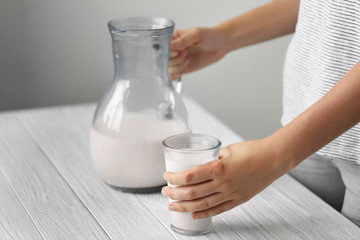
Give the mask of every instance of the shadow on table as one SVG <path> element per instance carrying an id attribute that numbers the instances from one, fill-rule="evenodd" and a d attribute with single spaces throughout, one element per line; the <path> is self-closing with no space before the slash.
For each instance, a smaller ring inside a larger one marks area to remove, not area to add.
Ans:
<path id="1" fill-rule="evenodd" d="M 113 189 L 119 191 L 121 191 L 125 193 L 142 194 L 148 194 L 157 193 L 161 193 L 161 189 L 167 185 L 157 186 L 159 187 L 145 188 L 123 188 L 110 185 L 109 186 Z"/>

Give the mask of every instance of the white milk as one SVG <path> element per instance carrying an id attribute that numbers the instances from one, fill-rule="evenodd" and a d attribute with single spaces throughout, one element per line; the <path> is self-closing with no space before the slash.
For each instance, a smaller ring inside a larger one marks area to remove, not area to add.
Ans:
<path id="1" fill-rule="evenodd" d="M 180 172 L 198 165 L 201 165 L 216 159 L 219 157 L 213 153 L 215 152 L 208 152 L 192 154 L 188 153 L 166 152 L 165 155 L 166 166 L 166 170 L 170 172 Z M 203 219 L 199 219 L 193 220 L 191 212 L 184 212 L 186 213 L 170 211 L 171 222 L 172 226 L 178 229 L 183 230 L 187 232 L 192 232 L 196 234 L 196 232 L 201 232 L 208 229 L 210 230 L 212 222 L 211 217 Z M 168 186 L 173 187 L 177 186 L 168 183 Z M 176 202 L 173 200 L 169 199 L 169 202 Z"/>
<path id="2" fill-rule="evenodd" d="M 181 121 L 177 119 L 163 120 L 150 115 L 140 114 L 128 114 L 123 117 L 120 124 L 118 132 L 114 132 L 108 129 L 103 122 L 96 123 L 91 130 L 90 135 L 90 151 L 95 168 L 102 177 L 106 183 L 114 186 L 128 188 L 143 188 L 159 186 L 166 183 L 162 176 L 165 170 L 165 164 L 162 143 L 163 139 L 171 135 L 179 134 L 188 132 L 186 125 Z"/>

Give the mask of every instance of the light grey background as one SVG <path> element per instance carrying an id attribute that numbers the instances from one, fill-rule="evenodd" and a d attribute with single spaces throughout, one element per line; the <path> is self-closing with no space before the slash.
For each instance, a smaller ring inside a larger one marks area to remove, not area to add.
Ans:
<path id="1" fill-rule="evenodd" d="M 159 16 L 169 18 L 175 21 L 178 28 L 188 28 L 197 26 L 210 27 L 270 1 L 266 0 L 230 0 L 226 1 L 192 0 L 173 1 L 169 0 L 109 0 L 105 1 L 95 0 L 64 0 L 60 1 L 38 0 L 19 1 L 9 0 L 1 0 L 0 7 L 0 110 L 7 110 L 97 101 L 111 84 L 113 73 L 113 66 L 110 37 L 107 27 L 107 22 L 114 18 L 134 16 Z M 200 71 L 184 76 L 183 92 L 191 96 L 246 139 L 260 138 L 270 134 L 280 127 L 282 86 L 282 71 L 285 53 L 291 35 L 279 39 L 238 50 L 228 55 L 220 62 Z"/>

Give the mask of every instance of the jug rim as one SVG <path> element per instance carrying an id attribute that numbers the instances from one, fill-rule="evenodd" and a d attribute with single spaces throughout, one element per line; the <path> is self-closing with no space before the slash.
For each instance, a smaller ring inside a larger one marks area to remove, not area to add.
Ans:
<path id="1" fill-rule="evenodd" d="M 164 32 L 164 34 L 172 33 L 175 25 L 174 21 L 166 18 L 160 17 L 127 17 L 125 18 L 117 18 L 113 19 L 108 22 L 108 26 L 111 33 L 118 35 L 129 35 L 129 34 L 142 32 L 143 33 L 149 33 L 150 35 L 155 32 L 159 35 L 159 32 Z"/>

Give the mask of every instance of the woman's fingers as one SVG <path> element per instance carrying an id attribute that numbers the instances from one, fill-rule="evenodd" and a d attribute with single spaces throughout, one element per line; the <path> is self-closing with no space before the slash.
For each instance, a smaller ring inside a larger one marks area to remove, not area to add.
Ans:
<path id="1" fill-rule="evenodd" d="M 173 58 L 177 57 L 180 53 L 179 51 L 171 51 L 170 54 L 170 60 Z"/>
<path id="2" fill-rule="evenodd" d="M 183 74 L 188 72 L 189 67 L 188 66 L 190 61 L 188 60 L 182 64 L 174 66 L 170 66 L 168 70 L 168 73 L 171 80 L 175 80 L 182 76 Z"/>
<path id="3" fill-rule="evenodd" d="M 179 79 L 182 75 L 183 74 L 169 74 L 170 81 L 171 80 L 175 80 Z"/>
<path id="4" fill-rule="evenodd" d="M 170 68 L 172 66 L 176 66 L 182 64 L 186 59 L 186 55 L 187 57 L 188 53 L 187 51 L 183 51 L 181 52 L 177 52 L 178 54 L 174 57 L 170 58 L 169 63 Z"/>
<path id="5" fill-rule="evenodd" d="M 179 50 L 181 51 L 187 48 L 187 47 L 196 45 L 196 43 L 198 43 L 200 39 L 200 33 L 199 29 L 195 28 L 193 29 L 191 29 L 183 31 L 176 32 L 173 37 L 171 43 L 171 49 L 175 50 Z"/>
<path id="6" fill-rule="evenodd" d="M 210 209 L 228 200 L 224 198 L 223 193 L 215 193 L 211 195 L 201 198 L 195 199 L 197 200 L 189 201 L 173 202 L 168 205 L 169 210 L 172 211 L 183 212 L 187 212 L 202 211 Z"/>
<path id="7" fill-rule="evenodd" d="M 175 54 L 175 52 L 173 52 L 173 56 L 176 56 L 170 58 L 169 63 L 168 73 L 171 80 L 174 80 L 179 78 L 183 74 L 187 71 L 188 66 L 190 62 L 190 60 L 186 58 L 188 54 L 187 50 L 180 52 L 176 52 L 179 54 Z"/>
<path id="8" fill-rule="evenodd" d="M 229 200 L 224 202 L 223 202 L 211 208 L 201 211 L 194 212 L 192 216 L 194 218 L 192 219 L 197 219 L 210 217 L 215 216 L 222 213 L 227 211 L 230 210 L 240 204 L 235 201 L 236 200 Z"/>
<path id="9" fill-rule="evenodd" d="M 191 200 L 200 198 L 213 194 L 216 187 L 213 181 L 209 181 L 203 183 L 185 186 L 179 186 L 175 188 L 170 187 L 166 186 L 162 188 L 162 193 L 168 197 L 173 200 Z"/>
<path id="10" fill-rule="evenodd" d="M 223 171 L 223 166 L 224 168 L 222 161 L 218 160 L 215 160 L 208 163 L 198 166 L 189 169 L 178 173 L 165 172 L 163 176 L 170 184 L 175 185 L 190 185 L 204 182 L 210 180 L 215 176 L 213 175 L 220 173 L 220 171 Z"/>
<path id="11" fill-rule="evenodd" d="M 172 35 L 171 38 L 171 40 L 175 40 L 175 39 L 180 37 L 186 30 L 175 30 Z"/>

